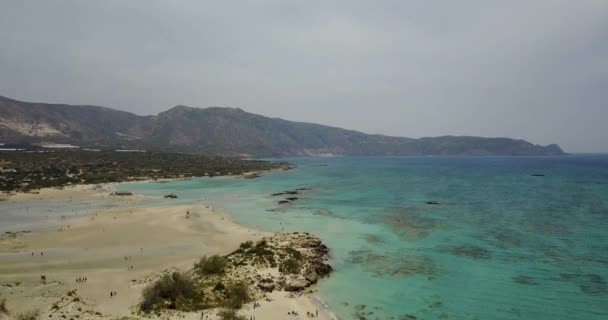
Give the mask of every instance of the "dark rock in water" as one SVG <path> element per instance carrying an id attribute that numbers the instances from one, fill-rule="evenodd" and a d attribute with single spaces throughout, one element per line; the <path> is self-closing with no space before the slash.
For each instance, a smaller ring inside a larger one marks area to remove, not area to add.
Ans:
<path id="1" fill-rule="evenodd" d="M 163 198 L 169 198 L 174 199 L 178 198 L 177 195 L 173 194 L 168 194 L 163 196 L 165 197 Z"/>
<path id="2" fill-rule="evenodd" d="M 443 204 L 443 202 L 437 201 L 427 201 L 426 204 L 431 205 L 438 205 Z"/>
<path id="3" fill-rule="evenodd" d="M 322 278 L 327 276 L 333 271 L 333 267 L 330 265 L 323 262 L 323 260 L 319 259 L 320 260 L 315 261 L 314 266 L 313 265 L 314 270 L 318 276 L 318 277 Z"/>
<path id="4" fill-rule="evenodd" d="M 291 202 L 285 200 L 281 200 L 276 203 L 281 204 L 287 204 Z"/>
<path id="5" fill-rule="evenodd" d="M 380 244 L 385 242 L 383 238 L 377 235 L 372 234 L 368 234 L 364 236 L 364 237 L 368 243 L 373 244 Z"/>
<path id="6" fill-rule="evenodd" d="M 452 255 L 462 256 L 475 259 L 488 259 L 492 256 L 489 250 L 477 246 L 469 245 L 461 245 L 459 246 L 451 246 L 439 247 L 438 251 L 445 253 L 454 254 Z"/>
<path id="7" fill-rule="evenodd" d="M 326 245 L 322 244 L 319 244 L 319 245 L 315 247 L 315 251 L 318 255 L 324 257 L 322 256 L 327 256 L 329 253 L 329 249 Z"/>
<path id="8" fill-rule="evenodd" d="M 246 179 L 255 179 L 261 177 L 261 175 L 257 172 L 253 172 L 255 173 L 248 173 L 243 175 L 243 178 Z"/>
<path id="9" fill-rule="evenodd" d="M 535 173 L 533 174 L 531 174 L 531 176 L 540 177 L 544 177 L 545 175 L 546 174 Z"/>
<path id="10" fill-rule="evenodd" d="M 578 285 L 582 292 L 589 295 L 593 296 L 608 295 L 608 285 L 605 280 L 601 275 L 597 274 L 561 274 L 560 276 L 562 281 L 566 281 L 573 282 Z"/>
<path id="11" fill-rule="evenodd" d="M 285 199 L 285 200 L 292 201 L 298 200 L 300 198 L 296 197 L 288 197 L 286 198 Z"/>
<path id="12" fill-rule="evenodd" d="M 132 194 L 131 192 L 121 191 L 117 191 L 112 193 L 109 195 L 116 196 L 131 196 Z"/>
<path id="13" fill-rule="evenodd" d="M 537 285 L 539 284 L 533 277 L 521 275 L 522 276 L 516 276 L 512 278 L 513 280 L 513 282 L 523 285 Z"/>
<path id="14" fill-rule="evenodd" d="M 279 192 L 271 194 L 271 196 L 289 195 L 296 195 L 300 193 L 299 191 L 311 190 L 308 188 L 298 188 L 294 190 L 288 190 L 281 192 Z"/>

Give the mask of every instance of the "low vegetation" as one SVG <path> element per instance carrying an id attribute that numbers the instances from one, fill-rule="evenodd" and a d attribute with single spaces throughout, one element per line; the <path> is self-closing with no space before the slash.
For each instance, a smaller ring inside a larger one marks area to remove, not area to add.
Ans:
<path id="1" fill-rule="evenodd" d="M 194 267 L 197 272 L 202 275 L 215 275 L 224 273 L 224 271 L 227 265 L 227 259 L 218 255 L 214 255 L 209 257 L 205 256 L 200 259 L 198 263 L 196 263 Z"/>
<path id="2" fill-rule="evenodd" d="M 245 316 L 240 315 L 233 309 L 223 309 L 218 312 L 218 317 L 219 315 L 220 320 L 246 320 Z"/>
<path id="3" fill-rule="evenodd" d="M 231 175 L 239 175 L 253 171 L 260 171 L 281 168 L 288 168 L 288 164 L 283 162 L 253 161 L 222 157 L 214 157 L 190 154 L 139 152 L 101 152 L 79 151 L 31 152 L 12 152 L 0 152 L 0 191 L 25 191 L 38 189 L 46 187 L 60 187 L 72 184 L 90 184 L 136 180 Z"/>
<path id="4" fill-rule="evenodd" d="M 293 258 L 289 258 L 282 262 L 279 268 L 280 273 L 291 274 L 296 274 L 300 272 L 301 266 L 299 261 Z"/>
<path id="5" fill-rule="evenodd" d="M 141 304 L 141 309 L 147 312 L 156 308 L 160 308 L 164 307 L 170 309 L 189 310 L 196 309 L 197 306 L 193 304 L 194 299 L 198 294 L 192 279 L 188 274 L 175 272 L 170 275 L 166 275 L 151 285 L 144 289 L 143 294 L 143 300 Z"/>
<path id="6" fill-rule="evenodd" d="M 7 301 L 6 298 L 0 297 L 0 317 L 4 315 L 9 315 L 9 312 L 6 305 Z"/>
<path id="7" fill-rule="evenodd" d="M 328 275 L 333 269 L 326 263 L 328 248 L 317 238 L 305 233 L 293 233 L 291 234 L 279 234 L 267 237 L 255 243 L 251 241 L 243 242 L 237 250 L 225 256 L 214 255 L 202 257 L 189 272 L 166 275 L 152 283 L 144 290 L 140 309 L 145 313 L 154 312 L 159 313 L 164 309 L 175 309 L 183 311 L 192 311 L 219 308 L 223 309 L 217 315 L 222 319 L 242 319 L 236 312 L 245 304 L 257 299 L 261 299 L 266 293 L 276 290 L 299 291 L 315 283 L 318 278 Z M 260 275 L 258 269 L 276 268 L 276 273 Z"/>
<path id="8" fill-rule="evenodd" d="M 226 307 L 236 309 L 240 309 L 242 306 L 244 304 L 251 301 L 251 298 L 248 285 L 243 281 L 239 281 L 232 284 L 225 288 L 225 303 L 224 301 Z"/>
<path id="9" fill-rule="evenodd" d="M 30 310 L 28 311 L 27 311 L 17 314 L 16 319 L 19 320 L 37 320 L 39 317 L 39 311 L 37 310 Z"/>

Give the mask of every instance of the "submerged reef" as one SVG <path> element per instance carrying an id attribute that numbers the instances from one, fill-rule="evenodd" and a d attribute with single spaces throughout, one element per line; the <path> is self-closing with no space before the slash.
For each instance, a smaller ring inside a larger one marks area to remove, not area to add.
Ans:
<path id="1" fill-rule="evenodd" d="M 512 278 L 513 282 L 523 285 L 538 285 L 539 283 L 532 277 L 530 276 L 521 275 L 513 277 Z"/>
<path id="2" fill-rule="evenodd" d="M 440 252 L 475 259 L 487 259 L 491 258 L 491 252 L 484 248 L 478 246 L 470 245 L 460 245 L 458 246 L 440 246 L 435 249 Z"/>
<path id="3" fill-rule="evenodd" d="M 601 275 L 597 274 L 561 274 L 557 280 L 571 282 L 579 286 L 582 292 L 588 295 L 595 296 L 599 296 L 608 295 L 608 285 L 605 279 Z"/>
<path id="4" fill-rule="evenodd" d="M 415 208 L 398 208 L 393 210 L 389 216 L 384 218 L 383 223 L 391 228 L 392 231 L 398 235 L 401 239 L 410 241 L 417 240 L 427 237 L 432 231 L 438 228 L 441 224 L 440 220 L 418 214 Z"/>
<path id="5" fill-rule="evenodd" d="M 361 265 L 364 270 L 376 276 L 390 276 L 403 277 L 419 275 L 426 275 L 432 278 L 437 272 L 436 266 L 432 260 L 426 257 L 415 255 L 403 255 L 403 253 L 396 252 L 385 254 L 381 254 L 375 253 L 370 250 L 358 250 L 349 252 L 349 262 Z"/>
<path id="6" fill-rule="evenodd" d="M 373 244 L 380 244 L 385 243 L 385 240 L 381 237 L 377 235 L 373 234 L 365 234 L 367 235 L 363 235 L 363 236 L 368 243 Z"/>

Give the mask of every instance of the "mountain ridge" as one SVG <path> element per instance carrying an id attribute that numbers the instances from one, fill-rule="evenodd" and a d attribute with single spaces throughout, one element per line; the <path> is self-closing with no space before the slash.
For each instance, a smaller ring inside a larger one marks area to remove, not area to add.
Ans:
<path id="1" fill-rule="evenodd" d="M 389 136 L 380 134 L 369 134 L 358 131 L 312 123 L 292 121 L 250 113 L 239 108 L 216 107 L 200 108 L 178 105 L 154 115 L 139 115 L 129 112 L 101 106 L 57 104 L 26 102 L 0 96 L 0 142 L 17 143 L 67 143 L 84 147 L 114 149 L 133 148 L 160 151 L 185 152 L 250 156 L 387 155 L 559 155 L 564 153 L 560 147 L 554 144 L 546 146 L 535 145 L 522 139 L 477 137 L 473 136 L 447 136 L 415 138 Z"/>

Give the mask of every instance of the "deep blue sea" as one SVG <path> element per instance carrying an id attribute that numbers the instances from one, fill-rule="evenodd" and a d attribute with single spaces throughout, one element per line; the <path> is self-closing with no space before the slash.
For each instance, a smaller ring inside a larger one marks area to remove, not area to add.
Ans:
<path id="1" fill-rule="evenodd" d="M 163 183 L 122 184 L 118 188 L 151 195 L 161 195 L 172 191 L 180 197 L 175 202 L 201 202 L 212 203 L 224 209 L 239 223 L 269 231 L 306 231 L 319 235 L 331 250 L 331 263 L 337 271 L 319 283 L 319 295 L 341 319 L 534 319 L 539 320 L 572 319 L 608 319 L 608 155 L 577 155 L 553 157 L 413 157 L 305 158 L 287 160 L 298 165 L 296 170 L 267 174 L 260 179 L 224 178 L 209 178 Z M 270 194 L 298 188 L 311 188 L 294 196 L 300 198 L 287 206 L 278 204 L 284 197 Z M 440 204 L 427 204 L 431 200 Z"/>

